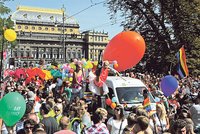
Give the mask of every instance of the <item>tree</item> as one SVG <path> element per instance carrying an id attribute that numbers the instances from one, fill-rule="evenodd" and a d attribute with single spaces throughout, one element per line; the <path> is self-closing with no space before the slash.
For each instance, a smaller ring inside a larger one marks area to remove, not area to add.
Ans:
<path id="1" fill-rule="evenodd" d="M 107 4 L 110 10 L 111 19 L 115 18 L 116 14 L 121 13 L 121 16 L 126 16 L 124 21 L 122 21 L 121 25 L 130 30 L 139 32 L 144 38 L 146 42 L 147 50 L 142 62 L 146 61 L 146 70 L 155 72 L 159 73 L 168 72 L 171 63 L 176 64 L 176 59 L 175 54 L 182 45 L 184 45 L 188 53 L 185 54 L 191 55 L 191 50 L 195 44 L 193 41 L 197 36 L 198 38 L 200 33 L 199 30 L 199 6 L 200 2 L 197 0 L 175 0 L 177 1 L 171 0 L 108 0 Z M 197 68 L 196 64 L 192 66 Z M 195 68 L 189 68 L 193 70 Z"/>
<path id="2" fill-rule="evenodd" d="M 0 3 L 0 44 L 2 44 L 2 38 L 3 30 L 7 29 L 8 28 L 13 28 L 14 24 L 15 23 L 11 20 L 11 16 L 10 16 L 7 18 L 3 18 L 3 16 L 9 14 L 11 11 L 9 8 L 4 5 L 4 1 L 5 2 L 10 0 L 2 0 Z M 16 41 L 10 43 L 10 42 L 5 41 L 5 47 L 6 47 L 10 44 L 11 44 L 11 48 L 14 48 L 16 44 Z M 1 46 L 0 49 L 1 50 L 2 50 Z"/>
<path id="3" fill-rule="evenodd" d="M 9 14 L 11 10 L 7 7 L 4 5 L 4 2 L 9 0 L 2 0 L 0 3 L 0 15 L 2 15 Z"/>

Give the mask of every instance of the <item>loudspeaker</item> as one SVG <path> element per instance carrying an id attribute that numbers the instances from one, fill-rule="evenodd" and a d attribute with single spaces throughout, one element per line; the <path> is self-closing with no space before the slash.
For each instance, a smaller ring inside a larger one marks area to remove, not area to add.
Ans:
<path id="1" fill-rule="evenodd" d="M 15 66 L 15 58 L 9 58 L 9 67 L 11 65 Z"/>

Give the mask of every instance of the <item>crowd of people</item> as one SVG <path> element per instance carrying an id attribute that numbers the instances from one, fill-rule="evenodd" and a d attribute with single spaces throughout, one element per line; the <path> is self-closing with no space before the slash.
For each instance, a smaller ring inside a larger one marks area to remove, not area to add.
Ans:
<path id="1" fill-rule="evenodd" d="M 25 84 L 25 79 L 22 75 L 19 79 L 16 79 L 11 75 L 5 84 L 4 95 L 10 92 L 18 92 L 23 95 L 26 101 L 26 111 L 23 117 L 13 127 L 9 127 L 0 119 L 0 129 L 2 134 L 62 134 L 107 134 L 161 134 L 165 133 L 178 134 L 189 134 L 200 133 L 200 91 L 199 93 L 200 85 L 200 77 L 198 76 L 181 79 L 176 76 L 179 82 L 179 86 L 175 93 L 169 97 L 165 97 L 160 87 L 160 82 L 163 75 L 159 74 L 157 75 L 149 73 L 145 73 L 143 74 L 132 71 L 128 73 L 120 74 L 121 76 L 137 78 L 143 81 L 147 87 L 143 92 L 144 100 L 148 95 L 150 91 L 153 97 L 158 99 L 156 106 L 156 112 L 153 114 L 149 114 L 144 105 L 134 106 L 130 108 L 128 114 L 126 114 L 125 107 L 119 104 L 113 109 L 112 116 L 109 112 L 106 107 L 102 108 L 99 100 L 99 96 L 104 96 L 103 92 L 98 95 L 93 94 L 90 101 L 84 96 L 84 92 L 89 90 L 89 82 L 81 65 L 82 64 L 76 64 L 76 69 L 73 73 L 73 78 L 72 82 L 68 81 L 64 81 L 60 78 L 54 78 L 48 81 L 40 79 L 38 75 L 30 82 Z"/>

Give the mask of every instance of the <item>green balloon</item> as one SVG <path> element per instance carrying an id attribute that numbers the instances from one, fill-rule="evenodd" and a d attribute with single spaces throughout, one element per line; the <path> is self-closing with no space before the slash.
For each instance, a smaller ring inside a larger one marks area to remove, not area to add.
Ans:
<path id="1" fill-rule="evenodd" d="M 7 127 L 8 126 L 12 126 L 20 120 L 23 116 L 25 112 L 26 108 L 26 104 L 23 96 L 20 94 L 16 92 L 11 92 L 7 94 L 2 98 L 2 100 L 0 102 L 0 115 Z"/>
<path id="2" fill-rule="evenodd" d="M 0 119 L 2 119 L 1 114 L 1 99 L 0 102 Z"/>

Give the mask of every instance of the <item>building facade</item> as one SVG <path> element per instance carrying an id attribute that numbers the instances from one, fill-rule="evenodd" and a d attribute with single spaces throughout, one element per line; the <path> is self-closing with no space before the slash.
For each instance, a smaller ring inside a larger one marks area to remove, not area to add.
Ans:
<path id="1" fill-rule="evenodd" d="M 15 59 L 15 66 L 21 65 L 25 63 L 28 65 L 31 63 L 35 64 L 39 62 L 40 59 L 45 59 L 45 63 L 51 63 L 52 59 L 55 59 L 57 62 L 62 63 L 70 62 L 70 60 L 75 58 L 78 59 L 84 58 L 93 60 L 97 60 L 100 53 L 106 46 L 108 42 L 108 33 L 103 32 L 89 31 L 80 32 L 80 27 L 76 20 L 72 17 L 67 16 L 63 9 L 52 9 L 29 7 L 23 6 L 19 6 L 16 11 L 12 15 L 12 19 L 15 25 L 15 30 L 17 33 L 17 45 L 12 51 L 11 57 Z"/>

